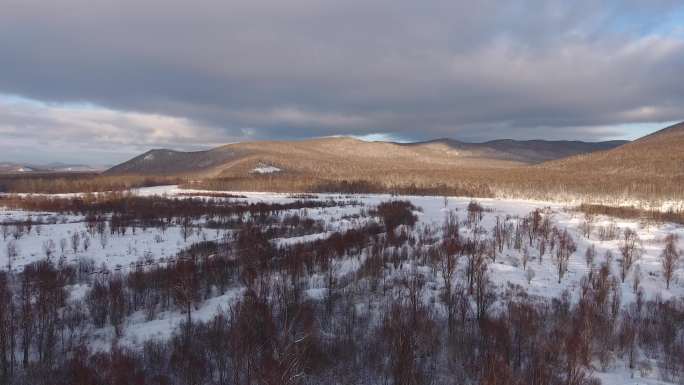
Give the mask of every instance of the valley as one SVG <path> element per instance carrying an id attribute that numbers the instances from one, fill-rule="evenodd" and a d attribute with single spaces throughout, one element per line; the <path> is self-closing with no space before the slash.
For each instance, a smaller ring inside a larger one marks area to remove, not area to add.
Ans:
<path id="1" fill-rule="evenodd" d="M 0 225 L 4 291 L 24 286 L 10 277 L 54 275 L 66 312 L 57 317 L 85 316 L 78 329 L 68 329 L 71 337 L 54 348 L 63 349 L 81 339 L 92 354 L 113 354 L 112 348 L 132 358 L 156 345 L 176 344 L 188 333 L 205 333 L 212 324 L 229 318 L 228 329 L 254 300 L 271 307 L 273 322 L 294 322 L 294 339 L 315 335 L 317 340 L 307 342 L 307 350 L 292 350 L 303 364 L 298 370 L 315 382 L 378 376 L 385 369 L 362 365 L 346 375 L 336 374 L 338 366 L 350 363 L 331 361 L 341 338 L 355 338 L 344 354 L 365 355 L 364 341 L 371 339 L 402 338 L 384 334 L 389 322 L 408 322 L 418 338 L 435 338 L 433 345 L 415 345 L 429 354 L 412 362 L 422 376 L 467 378 L 476 375 L 466 367 L 430 369 L 429 362 L 451 359 L 451 345 L 471 333 L 498 343 L 487 323 L 513 316 L 511 307 L 527 306 L 535 318 L 552 311 L 554 317 L 566 317 L 551 308 L 562 302 L 571 315 L 594 302 L 592 291 L 602 289 L 612 302 L 614 323 L 603 338 L 617 338 L 607 346 L 593 337 L 584 341 L 588 363 L 577 367 L 585 378 L 601 378 L 607 384 L 641 380 L 651 384 L 674 376 L 677 370 L 666 364 L 670 350 L 654 351 L 640 339 L 627 346 L 620 339 L 626 316 L 633 317 L 635 302 L 643 322 L 664 322 L 650 318 L 643 306 L 672 306 L 676 312 L 684 291 L 684 268 L 678 265 L 665 275 L 663 253 L 671 241 L 676 252 L 683 246 L 684 225 L 641 218 L 625 219 L 581 212 L 576 205 L 541 201 L 439 196 L 401 196 L 382 194 L 303 194 L 189 190 L 173 186 L 159 186 L 118 193 L 44 195 L 6 195 L 0 198 Z M 421 320 L 405 319 L 391 310 L 398 306 L 409 315 L 411 306 L 418 307 Z M 344 329 L 351 305 L 357 325 L 353 330 Z M 193 368 L 193 376 L 213 376 L 214 369 Z M 48 330 L 38 329 L 40 338 L 47 338 L 67 325 Z M 190 373 L 171 371 L 166 375 L 181 380 Z M 284 305 L 298 309 L 293 315 L 280 314 Z M 528 377 L 524 366 L 507 375 Z M 209 365 L 218 365 L 211 356 L 197 358 Z M 238 363 L 232 363 L 229 370 L 245 374 Z M 309 348 L 319 352 L 319 357 L 307 356 Z M 317 319 L 315 326 L 301 316 Z M 517 333 L 515 324 L 502 324 Z M 546 328 L 527 331 L 545 334 Z M 28 340 L 40 350 L 39 340 Z"/>
<path id="2" fill-rule="evenodd" d="M 89 0 L 0 1 L 0 385 L 684 385 L 684 1 L 440 0 L 413 1 L 229 0 L 223 1 Z"/>

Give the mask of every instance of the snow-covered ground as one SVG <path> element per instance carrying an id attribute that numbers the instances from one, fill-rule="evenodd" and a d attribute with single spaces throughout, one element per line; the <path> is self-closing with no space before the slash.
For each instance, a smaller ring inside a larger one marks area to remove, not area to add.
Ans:
<path id="1" fill-rule="evenodd" d="M 0 239 L 0 268 L 6 269 L 8 264 L 7 246 L 10 242 L 18 248 L 18 257 L 12 261 L 12 267 L 19 270 L 26 264 L 46 257 L 45 246 L 52 240 L 56 247 L 53 258 L 65 258 L 67 262 L 75 262 L 82 258 L 93 259 L 97 267 L 104 264 L 111 269 L 125 269 L 132 263 L 145 258 L 160 259 L 173 256 L 181 250 L 198 241 L 220 239 L 224 236 L 223 230 L 200 229 L 185 239 L 179 227 L 170 226 L 165 232 L 153 228 L 119 235 L 109 235 L 103 242 L 98 235 L 93 236 L 86 251 L 83 245 L 86 229 L 83 217 L 53 213 L 17 211 L 0 208 L 0 222 L 10 220 L 24 220 L 29 216 L 50 224 L 40 225 L 39 231 L 34 227 L 31 233 L 16 239 L 11 235 Z M 604 263 L 606 251 L 613 253 L 611 267 L 614 275 L 619 276 L 619 240 L 600 241 L 596 230 L 587 238 L 583 234 L 584 215 L 571 210 L 572 204 L 506 199 L 476 199 L 486 209 L 480 226 L 490 233 L 498 219 L 502 221 L 523 217 L 536 209 L 543 209 L 551 213 L 553 223 L 561 229 L 567 229 L 577 244 L 577 250 L 570 258 L 566 275 L 558 284 L 557 267 L 548 253 L 540 264 L 537 258 L 539 252 L 530 248 L 532 259 L 526 268 L 534 270 L 534 276 L 528 284 L 528 275 L 522 266 L 520 252 L 506 248 L 489 267 L 491 280 L 502 291 L 514 284 L 526 290 L 529 294 L 547 298 L 556 297 L 566 290 L 576 299 L 581 279 L 590 271 L 584 258 L 586 249 L 594 244 L 597 252 L 594 266 Z M 414 231 L 418 233 L 427 226 L 439 230 L 449 212 L 454 212 L 462 222 L 465 218 L 471 198 L 416 196 L 316 194 L 305 199 L 357 201 L 361 203 L 334 207 L 301 209 L 288 212 L 326 222 L 326 231 L 292 238 L 279 238 L 272 241 L 281 245 L 327 238 L 333 232 L 362 227 L 369 219 L 360 213 L 390 199 L 410 200 L 420 210 Z M 666 236 L 673 233 L 679 236 L 679 249 L 684 245 L 684 226 L 670 223 L 649 223 L 598 216 L 593 223 L 594 229 L 612 224 L 622 229 L 630 228 L 636 231 L 642 242 L 643 254 L 637 261 L 622 286 L 622 301 L 627 304 L 634 300 L 633 282 L 635 271 L 640 271 L 640 284 L 648 300 L 659 296 L 665 299 L 684 295 L 684 264 L 679 265 L 668 290 L 665 285 L 660 258 Z M 154 320 L 146 320 L 145 315 L 135 313 L 127 320 L 122 342 L 134 344 L 147 338 L 167 336 L 185 317 L 176 311 L 158 315 Z M 195 316 L 199 319 L 208 320 L 220 309 L 225 309 L 240 296 L 241 290 L 236 288 L 201 305 Z M 145 196 L 191 197 L 193 193 L 199 196 L 207 191 L 179 189 L 176 185 L 135 189 L 134 194 Z M 245 197 L 236 200 L 250 202 L 289 203 L 303 198 L 290 194 L 255 192 L 231 192 Z M 652 379 L 631 378 L 633 372 L 616 370 L 608 373 L 596 373 L 607 384 L 662 384 Z M 362 266 L 363 256 L 335 261 L 334 272 L 341 277 L 352 274 Z M 326 278 L 315 274 L 309 278 L 309 286 L 305 292 L 313 299 L 324 298 L 326 290 Z M 428 295 L 436 296 L 443 282 L 436 278 Z M 81 244 L 74 251 L 71 240 L 73 233 L 81 233 Z M 99 332 L 102 341 L 106 341 L 113 331 L 105 329 Z M 71 297 L 77 297 L 82 288 L 75 287 Z M 461 225 L 461 232 L 466 236 L 471 230 Z"/>
<path id="2" fill-rule="evenodd" d="M 82 242 L 86 229 L 84 219 L 79 216 L 0 209 L 0 221 L 26 219 L 29 214 L 34 219 L 57 223 L 41 225 L 39 235 L 34 226 L 32 233 L 15 240 L 10 234 L 6 239 L 0 238 L 0 266 L 7 268 L 7 244 L 11 242 L 17 246 L 19 256 L 12 263 L 13 268 L 19 269 L 27 263 L 45 258 L 45 244 L 52 240 L 56 247 L 53 258 L 65 257 L 67 261 L 74 262 L 81 258 L 91 258 L 99 266 L 103 263 L 111 269 L 125 268 L 132 263 L 150 256 L 157 259 L 173 256 L 179 251 L 199 241 L 222 239 L 224 232 L 203 228 L 184 239 L 180 228 L 171 226 L 164 232 L 154 228 L 138 229 L 133 233 L 129 230 L 124 236 L 108 235 L 103 243 L 97 234 L 90 239 L 90 247 L 85 251 Z M 529 284 L 518 253 L 508 249 L 489 266 L 493 281 L 503 289 L 508 283 L 523 286 L 531 294 L 552 297 L 567 289 L 575 294 L 581 278 L 589 272 L 584 256 L 587 248 L 593 244 L 597 250 L 595 265 L 602 263 L 606 251 L 611 251 L 614 257 L 612 262 L 615 275 L 619 270 L 619 240 L 599 241 L 596 231 L 587 239 L 580 228 L 585 216 L 570 209 L 572 205 L 537 201 L 492 199 L 476 199 L 486 210 L 480 226 L 490 232 L 498 218 L 503 221 L 506 217 L 523 217 L 538 208 L 551 210 L 553 221 L 559 228 L 567 228 L 577 243 L 577 250 L 570 258 L 568 271 L 559 285 L 556 268 L 548 254 L 541 264 L 531 261 L 528 265 L 536 274 Z M 407 199 L 422 210 L 418 214 L 417 232 L 425 225 L 440 227 L 449 211 L 454 211 L 461 221 L 465 219 L 467 206 L 473 199 L 464 197 L 402 196 L 383 194 L 361 194 L 352 196 L 336 194 L 315 194 L 315 200 L 353 200 L 363 203 L 359 205 L 291 210 L 290 214 L 296 213 L 316 220 L 321 219 L 327 222 L 326 232 L 273 241 L 282 244 L 325 238 L 334 232 L 362 226 L 368 219 L 357 215 L 364 210 L 391 199 Z M 659 295 L 666 299 L 674 295 L 684 295 L 684 267 L 676 270 L 669 291 L 665 288 L 660 259 L 665 237 L 669 234 L 679 234 L 681 248 L 684 237 L 684 226 L 669 223 L 649 224 L 634 220 L 626 220 L 597 216 L 593 228 L 613 223 L 621 229 L 630 228 L 636 231 L 643 243 L 643 254 L 632 269 L 641 271 L 641 284 L 648 298 Z M 249 202 L 287 203 L 302 199 L 296 195 L 282 193 L 246 192 L 232 192 L 246 197 L 238 200 Z M 192 193 L 201 194 L 207 191 L 181 189 L 176 186 L 160 186 L 133 190 L 137 195 L 148 196 L 188 197 Z M 631 274 L 623 285 L 623 300 L 628 303 L 634 298 Z M 74 232 L 81 233 L 81 245 L 74 252 L 71 239 Z M 467 233 L 467 229 L 463 225 L 461 231 Z M 537 254 L 531 249 L 532 258 Z"/>
<path id="3" fill-rule="evenodd" d="M 1 266 L 6 269 L 8 265 L 7 245 L 11 243 L 17 247 L 17 257 L 11 261 L 12 269 L 21 270 L 23 265 L 46 258 L 46 249 L 51 241 L 54 247 L 51 258 L 56 261 L 62 258 L 69 262 L 77 262 L 81 258 L 92 259 L 98 267 L 104 264 L 111 269 L 126 267 L 132 262 L 152 256 L 156 259 L 174 256 L 181 250 L 200 240 L 216 238 L 216 233 L 203 229 L 199 234 L 194 233 L 185 241 L 178 227 L 170 227 L 164 232 L 157 229 L 136 229 L 135 233 L 129 231 L 124 235 L 110 235 L 108 231 L 103 236 L 87 234 L 84 218 L 80 216 L 33 212 L 30 217 L 34 220 L 57 221 L 53 224 L 34 225 L 30 234 L 25 234 L 16 240 L 11 234 L 5 239 L 0 238 L 0 245 L 2 252 L 0 259 Z M 29 214 L 23 211 L 9 210 L 0 210 L 0 221 L 26 220 Z M 72 246 L 72 237 L 75 232 L 79 234 L 79 245 L 75 251 Z M 83 242 L 87 237 L 90 243 L 86 251 Z"/>

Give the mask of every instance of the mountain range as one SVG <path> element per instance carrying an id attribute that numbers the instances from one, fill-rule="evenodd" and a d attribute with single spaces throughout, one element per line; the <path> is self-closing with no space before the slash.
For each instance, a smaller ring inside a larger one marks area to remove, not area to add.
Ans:
<path id="1" fill-rule="evenodd" d="M 679 200 L 684 198 L 684 123 L 679 123 L 633 141 L 584 142 L 578 141 L 513 140 L 509 139 L 470 144 L 448 138 L 414 143 L 370 142 L 348 137 L 333 137 L 294 141 L 264 141 L 229 144 L 205 151 L 184 152 L 165 149 L 151 150 L 104 172 L 104 176 L 165 177 L 182 178 L 190 187 L 222 190 L 279 191 L 349 191 L 415 193 L 487 196 L 503 196 L 550 199 L 562 196 L 574 199 L 595 199 Z"/>
<path id="2" fill-rule="evenodd" d="M 555 199 L 560 196 L 582 200 L 603 197 L 622 202 L 626 199 L 661 201 L 684 200 L 684 123 L 679 123 L 630 142 L 622 141 L 595 142 L 528 140 L 497 140 L 481 143 L 470 143 L 449 139 L 439 139 L 415 143 L 373 142 L 347 137 L 329 137 L 295 141 L 260 141 L 229 144 L 204 151 L 186 152 L 167 149 L 151 150 L 102 172 L 94 172 L 87 166 L 56 164 L 42 166 L 1 163 L 0 174 L 6 176 L 5 189 L 16 191 L 94 191 L 132 186 L 168 183 L 203 189 L 296 192 L 391 192 L 411 194 L 446 194 L 468 196 L 499 196 L 541 199 Z M 60 186 L 56 189 L 54 179 L 59 179 Z M 67 179 L 57 177 L 72 174 Z"/>
<path id="3" fill-rule="evenodd" d="M 330 137 L 297 141 L 271 141 L 249 142 L 230 144 L 205 151 L 185 152 L 166 149 L 151 150 L 106 171 L 105 175 L 153 175 L 207 177 L 231 177 L 263 174 L 265 169 L 271 173 L 304 174 L 349 177 L 371 170 L 405 170 L 427 169 L 451 170 L 461 168 L 506 168 L 532 165 L 579 154 L 585 154 L 614 149 L 629 142 L 623 141 L 596 142 L 528 140 L 520 141 L 507 139 L 478 143 L 468 143 L 450 139 L 440 139 L 416 143 L 370 142 L 348 137 Z"/>
<path id="4" fill-rule="evenodd" d="M 0 162 L 0 174 L 12 174 L 35 173 L 58 173 L 81 172 L 97 172 L 104 171 L 103 169 L 82 164 L 70 164 L 58 162 L 43 164 L 34 164 L 10 162 Z"/>

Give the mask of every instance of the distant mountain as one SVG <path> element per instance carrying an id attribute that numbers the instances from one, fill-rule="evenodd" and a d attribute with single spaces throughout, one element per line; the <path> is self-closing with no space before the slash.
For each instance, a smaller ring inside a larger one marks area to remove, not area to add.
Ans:
<path id="1" fill-rule="evenodd" d="M 230 149 L 221 147 L 207 151 L 184 152 L 167 149 L 157 149 L 151 150 L 130 160 L 115 166 L 106 171 L 105 174 L 114 175 L 182 175 L 194 173 L 207 173 L 233 161 L 239 158 L 239 153 Z"/>
<path id="2" fill-rule="evenodd" d="M 54 172 L 97 172 L 104 171 L 108 168 L 104 167 L 97 167 L 81 164 L 74 164 L 57 162 L 53 162 L 48 164 L 39 166 L 40 168 Z"/>
<path id="3" fill-rule="evenodd" d="M 25 164 L 10 162 L 0 162 L 0 174 L 11 174 L 34 173 L 58 173 L 81 172 L 99 172 L 104 171 L 104 169 L 80 164 L 70 164 L 57 162 L 53 163 L 35 165 L 37 164 Z"/>
<path id="4" fill-rule="evenodd" d="M 585 170 L 593 173 L 614 174 L 623 174 L 637 176 L 684 177 L 684 122 L 671 126 L 611 150 L 590 153 L 544 163 L 539 167 L 570 171 L 578 171 Z"/>
<path id="5" fill-rule="evenodd" d="M 36 171 L 35 169 L 27 165 L 20 164 L 16 163 L 6 162 L 0 162 L 0 173 L 23 173 Z"/>
<path id="6" fill-rule="evenodd" d="M 230 144 L 206 151 L 184 152 L 165 149 L 152 150 L 105 171 L 109 175 L 172 175 L 198 177 L 243 177 L 252 174 L 264 174 L 263 169 L 273 174 L 289 174 L 333 177 L 355 177 L 368 171 L 437 170 L 447 171 L 462 168 L 502 168 L 534 164 L 571 155 L 614 148 L 625 143 L 621 141 L 593 143 L 570 141 L 528 141 L 500 140 L 483 143 L 467 143 L 449 139 L 444 139 L 415 143 L 369 142 L 347 137 L 332 137 L 298 141 L 267 141 Z"/>
<path id="7" fill-rule="evenodd" d="M 524 140 L 502 139 L 479 143 L 472 143 L 462 142 L 451 139 L 439 139 L 431 141 L 407 144 L 410 146 L 434 144 L 436 143 L 443 144 L 452 148 L 467 152 L 483 159 L 490 158 L 494 159 L 515 161 L 528 164 L 532 164 L 582 154 L 611 149 L 629 143 L 628 141 L 612 141 L 594 142 L 570 141 Z"/>

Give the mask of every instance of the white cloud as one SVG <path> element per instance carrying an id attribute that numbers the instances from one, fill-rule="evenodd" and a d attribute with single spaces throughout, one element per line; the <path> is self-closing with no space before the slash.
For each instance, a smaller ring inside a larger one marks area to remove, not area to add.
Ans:
<path id="1" fill-rule="evenodd" d="M 96 161 L 105 162 L 120 161 L 122 157 L 130 156 L 152 147 L 205 147 L 224 143 L 228 138 L 222 136 L 221 131 L 215 128 L 199 124 L 188 119 L 158 114 L 119 111 L 98 106 L 73 104 L 69 105 L 46 104 L 25 99 L 0 97 L 0 132 L 4 136 L 0 146 L 0 152 L 8 153 L 19 148 L 25 148 L 34 156 L 43 156 L 48 153 L 71 151 L 77 157 L 82 154 L 85 161 Z M 92 151 L 102 151 L 104 159 L 87 159 Z"/>

